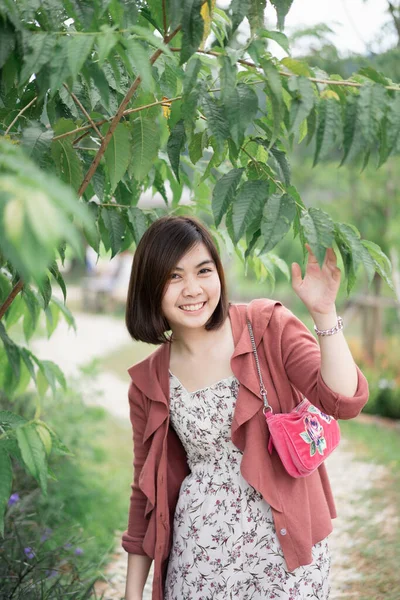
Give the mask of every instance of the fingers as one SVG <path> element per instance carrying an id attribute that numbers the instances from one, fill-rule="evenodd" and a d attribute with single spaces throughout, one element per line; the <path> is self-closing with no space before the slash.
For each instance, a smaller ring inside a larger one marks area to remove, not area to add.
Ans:
<path id="1" fill-rule="evenodd" d="M 336 267 L 337 263 L 337 258 L 334 249 L 331 247 L 326 249 L 326 251 L 324 263 L 331 267 Z M 314 262 L 318 262 L 309 244 L 307 243 L 306 242 L 305 246 L 309 254 L 309 258 L 311 258 L 313 263 Z"/>
<path id="2" fill-rule="evenodd" d="M 302 281 L 302 274 L 301 267 L 297 264 L 299 263 L 292 263 L 291 267 L 292 273 L 292 287 L 295 289 L 299 287 L 301 285 Z"/>

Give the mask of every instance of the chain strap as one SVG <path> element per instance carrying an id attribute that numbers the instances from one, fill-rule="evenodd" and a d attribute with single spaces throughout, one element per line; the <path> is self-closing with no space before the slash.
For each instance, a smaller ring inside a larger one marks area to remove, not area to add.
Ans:
<path id="1" fill-rule="evenodd" d="M 268 410 L 274 412 L 272 408 L 269 404 L 267 398 L 267 392 L 263 382 L 260 368 L 258 356 L 255 343 L 252 327 L 250 320 L 247 317 L 247 323 L 251 340 L 254 356 L 255 356 L 256 366 L 258 373 L 260 384 L 260 393 L 263 399 L 264 405 L 263 412 L 265 416 Z"/>

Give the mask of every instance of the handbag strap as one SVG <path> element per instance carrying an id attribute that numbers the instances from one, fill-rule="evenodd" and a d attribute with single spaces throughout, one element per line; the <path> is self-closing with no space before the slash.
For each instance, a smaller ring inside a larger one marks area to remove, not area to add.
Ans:
<path id="1" fill-rule="evenodd" d="M 256 348 L 252 326 L 250 321 L 246 315 L 247 323 L 248 327 L 252 345 L 254 355 L 260 384 L 260 393 L 263 399 L 264 405 L 263 412 L 265 416 L 268 409 L 273 414 L 273 408 L 269 405 L 267 397 L 267 392 L 265 387 L 263 381 L 260 368 L 258 356 Z"/>

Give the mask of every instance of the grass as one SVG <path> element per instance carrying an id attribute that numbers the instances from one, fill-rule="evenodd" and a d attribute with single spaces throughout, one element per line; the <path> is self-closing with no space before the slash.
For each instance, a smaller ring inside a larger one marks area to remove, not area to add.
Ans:
<path id="1" fill-rule="evenodd" d="M 83 405 L 81 401 L 69 397 L 65 403 L 57 405 L 57 411 L 51 413 L 46 419 L 76 456 L 64 458 L 55 470 L 58 481 L 51 484 L 49 495 L 53 504 L 62 504 L 65 518 L 82 529 L 85 545 L 85 557 L 99 563 L 102 556 L 114 550 L 115 530 L 122 530 L 126 528 L 132 475 L 132 437 L 130 425 L 121 422 L 99 407 L 90 407 Z"/>
<path id="2" fill-rule="evenodd" d="M 102 356 L 97 359 L 98 364 L 101 369 L 112 373 L 128 383 L 129 377 L 127 369 L 134 364 L 142 360 L 157 348 L 157 346 L 132 341 L 132 342 L 120 347 L 108 354 Z"/>
<path id="3" fill-rule="evenodd" d="M 362 423 L 356 420 L 350 421 L 341 421 L 341 430 L 345 438 L 352 441 L 352 448 L 361 460 L 373 461 L 386 467 L 388 475 L 380 482 L 380 486 L 366 493 L 363 500 L 370 505 L 370 520 L 366 522 L 356 518 L 352 526 L 353 539 L 360 540 L 352 550 L 352 560 L 356 569 L 364 576 L 359 580 L 348 584 L 348 597 L 360 600 L 398 600 L 400 596 L 400 579 L 399 575 L 400 547 L 399 511 L 400 501 L 400 432 L 380 425 Z"/>

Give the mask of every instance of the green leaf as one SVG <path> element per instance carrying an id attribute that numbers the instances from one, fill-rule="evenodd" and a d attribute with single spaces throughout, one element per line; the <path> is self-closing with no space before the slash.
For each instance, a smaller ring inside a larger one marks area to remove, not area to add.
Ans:
<path id="1" fill-rule="evenodd" d="M 237 86 L 236 89 L 238 105 L 238 115 L 236 123 L 231 126 L 231 132 L 234 140 L 237 141 L 237 146 L 241 145 L 243 136 L 244 136 L 247 128 L 253 121 L 257 114 L 258 108 L 258 98 L 256 93 L 252 87 L 244 83 L 240 82 Z"/>
<path id="2" fill-rule="evenodd" d="M 281 126 L 282 116 L 282 85 L 280 76 L 276 68 L 272 62 L 268 60 L 263 60 L 262 65 L 266 78 L 266 90 L 271 104 L 273 116 L 273 129 L 270 144 L 271 146 L 279 135 Z"/>
<path id="3" fill-rule="evenodd" d="M 47 493 L 47 470 L 45 450 L 39 434 L 37 432 L 35 423 L 30 423 L 16 429 L 16 434 L 19 448 L 21 452 L 21 455 L 29 473 L 39 482 L 43 493 L 46 497 Z"/>
<path id="4" fill-rule="evenodd" d="M 210 96 L 205 94 L 203 97 L 203 107 L 204 113 L 207 119 L 207 125 L 210 132 L 214 137 L 217 145 L 218 152 L 223 152 L 224 142 L 228 137 L 230 133 L 228 120 L 227 121 L 224 109 L 219 105 L 215 99 Z"/>
<path id="5" fill-rule="evenodd" d="M 272 253 L 269 253 L 268 256 L 270 260 L 273 264 L 275 266 L 279 269 L 286 278 L 289 282 L 291 278 L 290 272 L 288 266 L 285 261 L 284 261 L 278 256 Z"/>
<path id="6" fill-rule="evenodd" d="M 279 29 L 283 29 L 284 27 L 285 18 L 288 13 L 293 2 L 293 0 L 271 0 L 271 3 L 275 8 L 277 15 L 278 20 L 277 24 Z"/>
<path id="7" fill-rule="evenodd" d="M 54 259 L 54 261 L 49 267 L 49 269 L 51 273 L 59 285 L 62 291 L 64 299 L 64 303 L 66 300 L 67 291 L 66 287 L 65 282 L 59 270 L 57 262 Z"/>
<path id="8" fill-rule="evenodd" d="M 83 66 L 91 51 L 96 38 L 93 33 L 86 33 L 80 32 L 79 34 L 70 36 L 68 44 L 68 61 L 70 72 L 73 78 L 76 78 Z"/>
<path id="9" fill-rule="evenodd" d="M 101 217 L 103 221 L 105 227 L 108 233 L 112 252 L 111 259 L 117 254 L 121 247 L 122 243 L 122 237 L 125 231 L 125 222 L 121 215 L 116 208 L 108 208 L 104 207 L 101 211 Z"/>
<path id="10" fill-rule="evenodd" d="M 131 158 L 131 139 L 130 132 L 127 125 L 119 122 L 109 142 L 106 150 L 104 154 L 105 160 L 110 178 L 111 187 L 110 192 L 113 193 L 117 185 L 122 178 L 126 171 L 130 162 Z M 105 124 L 103 132 L 105 135 L 109 128 L 109 124 Z M 134 157 L 138 159 L 140 157 Z"/>
<path id="11" fill-rule="evenodd" d="M 231 15 L 232 29 L 231 33 L 234 33 L 249 11 L 250 5 L 250 0 L 232 0 L 229 8 Z"/>
<path id="12" fill-rule="evenodd" d="M 107 25 L 102 25 L 101 27 L 102 33 L 98 35 L 96 39 L 98 55 L 98 61 L 99 67 L 102 67 L 105 61 L 112 50 L 119 40 L 118 35 L 114 30 Z"/>
<path id="13" fill-rule="evenodd" d="M 68 78 L 70 74 L 68 59 L 68 49 L 69 39 L 65 36 L 60 36 L 53 51 L 52 61 L 49 61 L 50 79 L 49 85 L 52 97 L 55 93 Z"/>
<path id="14" fill-rule="evenodd" d="M 387 117 L 388 122 L 387 133 L 387 142 L 390 155 L 396 148 L 396 146 L 400 138 L 400 94 L 396 92 L 396 96 L 390 101 L 388 108 Z"/>
<path id="15" fill-rule="evenodd" d="M 262 210 L 264 204 L 269 194 L 269 187 L 268 182 L 259 180 L 245 181 L 239 189 L 232 206 L 232 221 L 234 237 L 234 243 L 236 244 L 244 234 L 246 228 L 257 220 L 261 218 Z"/>
<path id="16" fill-rule="evenodd" d="M 242 176 L 244 169 L 240 168 L 241 169 L 233 169 L 221 177 L 214 186 L 212 197 L 212 209 L 216 228 L 220 223 L 223 216 L 232 202 L 235 196 L 236 190 Z"/>
<path id="17" fill-rule="evenodd" d="M 149 172 L 154 162 L 157 157 L 160 145 L 160 139 L 159 126 L 157 121 L 149 116 L 144 116 L 141 112 L 138 117 L 133 121 L 132 142 L 132 159 L 129 168 L 137 181 L 142 181 Z"/>
<path id="18" fill-rule="evenodd" d="M 358 108 L 358 96 L 349 95 L 346 100 L 343 133 L 343 157 L 340 166 L 342 166 L 346 161 L 351 159 L 358 155 L 363 146 L 363 140 L 360 126 L 358 118 L 359 109 Z"/>
<path id="19" fill-rule="evenodd" d="M 395 292 L 395 290 L 391 275 L 392 273 L 392 267 L 391 263 L 389 259 L 383 252 L 379 246 L 373 242 L 368 240 L 361 240 L 361 244 L 366 248 L 374 263 L 375 270 L 382 278 L 387 284 L 392 291 Z"/>
<path id="20" fill-rule="evenodd" d="M 202 40 L 204 28 L 204 22 L 200 12 L 204 0 L 186 0 L 183 4 L 183 11 L 181 24 L 182 28 L 182 43 L 180 57 L 180 65 L 184 64 L 198 49 Z"/>
<path id="21" fill-rule="evenodd" d="M 232 65 L 230 58 L 227 56 L 223 56 L 220 58 L 221 66 L 219 76 L 220 74 L 221 99 L 225 114 L 226 119 L 229 124 L 230 131 L 235 144 L 240 145 L 240 134 L 239 130 L 240 112 L 238 93 L 236 87 L 236 65 Z"/>
<path id="22" fill-rule="evenodd" d="M 129 58 L 135 71 L 140 75 L 143 89 L 150 92 L 154 92 L 154 79 L 150 62 L 150 57 L 148 52 L 144 45 L 139 41 L 138 41 L 133 38 L 131 38 L 125 42 L 127 49 L 128 58 Z"/>
<path id="23" fill-rule="evenodd" d="M 60 312 L 58 308 L 55 304 L 50 304 L 45 308 L 46 324 L 47 336 L 49 339 L 56 328 L 59 320 Z"/>
<path id="24" fill-rule="evenodd" d="M 311 76 L 310 70 L 306 62 L 296 59 L 289 57 L 284 57 L 280 62 L 291 72 L 296 75 L 307 77 Z"/>
<path id="25" fill-rule="evenodd" d="M 50 33 L 39 31 L 34 33 L 26 30 L 23 31 L 24 63 L 21 73 L 20 80 L 21 84 L 25 82 L 30 78 L 33 73 L 37 74 L 43 66 L 52 59 L 54 59 L 54 52 L 57 41 L 57 36 Z"/>
<path id="26" fill-rule="evenodd" d="M 247 12 L 248 21 L 249 21 L 251 33 L 252 35 L 256 33 L 256 31 L 264 27 L 264 14 L 266 6 L 266 0 L 249 0 L 249 8 Z"/>
<path id="27" fill-rule="evenodd" d="M 289 42 L 288 38 L 282 32 L 276 31 L 272 31 L 263 29 L 263 30 L 256 32 L 259 37 L 271 39 L 280 45 L 282 49 L 284 49 L 288 54 L 290 53 Z"/>
<path id="28" fill-rule="evenodd" d="M 37 300 L 35 296 L 26 284 L 23 288 L 21 295 L 25 302 L 28 311 L 25 315 L 23 323 L 23 327 L 24 335 L 27 341 L 31 338 L 36 328 L 40 312 L 40 307 Z"/>
<path id="29" fill-rule="evenodd" d="M 10 429 L 15 429 L 21 425 L 22 425 L 28 421 L 21 416 L 17 414 L 7 410 L 0 410 L 0 424 L 2 428 L 7 430 Z"/>
<path id="30" fill-rule="evenodd" d="M 294 199 L 296 207 L 296 215 L 294 219 L 293 225 L 294 239 L 299 235 L 301 243 L 303 250 L 303 260 L 306 254 L 305 244 L 306 240 L 304 234 L 303 228 L 300 222 L 301 217 L 306 211 L 305 205 L 296 188 L 292 185 L 287 189 L 287 193 Z"/>
<path id="31" fill-rule="evenodd" d="M 308 212 L 300 218 L 300 222 L 303 227 L 306 238 L 313 252 L 316 257 L 321 268 L 323 264 L 326 252 L 326 249 L 332 247 L 334 239 L 334 223 L 328 214 L 323 210 L 315 208 L 309 208 Z"/>
<path id="32" fill-rule="evenodd" d="M 288 85 L 290 91 L 295 92 L 295 96 L 293 99 L 290 110 L 290 132 L 295 131 L 299 128 L 304 119 L 306 119 L 310 113 L 314 105 L 314 89 L 312 84 L 307 77 L 300 76 L 294 76 L 289 78 Z"/>
<path id="33" fill-rule="evenodd" d="M 360 264 L 363 264 L 367 274 L 369 285 L 370 285 L 374 277 L 375 271 L 375 263 L 367 249 L 362 243 L 359 232 L 354 226 L 342 223 L 336 223 L 335 228 L 336 234 L 339 233 L 342 241 L 346 244 L 351 254 L 352 267 L 354 272 L 355 277 Z"/>
<path id="34" fill-rule="evenodd" d="M 275 194 L 269 197 L 264 207 L 261 225 L 261 230 L 265 243 L 260 253 L 265 253 L 271 250 L 286 234 L 289 230 L 296 214 L 295 200 L 288 194 L 280 195 Z"/>
<path id="35" fill-rule="evenodd" d="M 373 68 L 370 66 L 366 67 L 364 67 L 359 70 L 358 73 L 363 76 L 368 78 L 376 83 L 386 86 L 390 83 L 388 79 L 381 73 L 377 71 Z"/>
<path id="36" fill-rule="evenodd" d="M 127 215 L 129 219 L 131 225 L 134 238 L 136 245 L 137 245 L 148 227 L 146 217 L 142 210 L 136 207 L 129 207 L 127 211 Z"/>
<path id="37" fill-rule="evenodd" d="M 28 127 L 23 130 L 21 143 L 28 155 L 32 157 L 34 161 L 43 167 L 46 165 L 46 155 L 51 146 L 53 135 L 53 131 L 51 130 L 41 128 L 37 123 Z"/>
<path id="38" fill-rule="evenodd" d="M 168 5 L 168 10 L 170 19 L 170 23 L 171 29 L 175 29 L 178 24 L 181 23 L 182 17 L 183 4 L 182 0 L 169 0 Z"/>
<path id="39" fill-rule="evenodd" d="M 338 101 L 332 98 L 323 99 L 323 97 L 318 104 L 319 113 L 319 118 L 316 139 L 316 145 L 313 164 L 314 167 L 321 158 L 325 157 L 335 144 L 338 137 L 338 132 L 341 132 L 342 127 L 341 118 L 340 105 Z"/>
<path id="40" fill-rule="evenodd" d="M 183 83 L 183 91 L 181 109 L 183 119 L 187 130 L 193 131 L 195 126 L 196 118 L 196 112 L 202 86 L 202 83 L 198 81 L 198 77 L 201 67 L 201 61 L 197 58 L 193 58 L 188 62 Z"/>
<path id="41" fill-rule="evenodd" d="M 7 452 L 0 446 L 0 532 L 3 538 L 4 536 L 4 514 L 7 507 L 8 501 L 10 497 L 12 488 L 12 470 L 11 461 L 9 456 Z"/>
<path id="42" fill-rule="evenodd" d="M 193 135 L 188 148 L 189 152 L 189 156 L 192 163 L 196 164 L 203 154 L 203 144 L 204 132 L 198 132 Z"/>
<path id="43" fill-rule="evenodd" d="M 280 170 L 279 176 L 280 180 L 284 182 L 286 186 L 289 186 L 291 177 L 290 170 L 290 166 L 287 157 L 286 153 L 284 151 L 280 150 L 273 145 L 270 149 L 270 153 L 274 158 L 279 166 Z"/>
<path id="44" fill-rule="evenodd" d="M 8 22 L 2 20 L 0 23 L 0 68 L 2 68 L 13 51 L 15 46 L 16 38 L 13 30 Z"/>
<path id="45" fill-rule="evenodd" d="M 185 146 L 186 140 L 186 136 L 183 119 L 182 119 L 177 122 L 175 126 L 172 130 L 169 137 L 167 144 L 167 151 L 171 166 L 174 173 L 179 183 L 180 181 L 179 173 L 180 159 L 180 155 L 183 150 Z"/>
<path id="46" fill-rule="evenodd" d="M 18 380 L 20 373 L 20 354 L 18 346 L 10 339 L 5 329 L 4 325 L 0 321 L 0 338 L 3 343 L 7 356 L 9 362 L 13 373 L 16 380 Z"/>
<path id="47" fill-rule="evenodd" d="M 52 303 L 56 304 L 64 316 L 65 320 L 69 326 L 72 326 L 75 331 L 77 330 L 76 323 L 74 318 L 68 307 L 56 297 L 54 295 L 51 300 Z"/>
<path id="48" fill-rule="evenodd" d="M 52 142 L 51 149 L 51 154 L 55 164 L 57 173 L 64 182 L 70 185 L 73 189 L 78 190 L 83 178 L 82 163 L 74 147 L 73 149 L 71 135 Z M 60 119 L 56 124 L 54 128 L 54 132 L 56 136 L 68 132 L 75 128 L 74 122 L 64 119 Z"/>
<path id="49" fill-rule="evenodd" d="M 383 115 L 383 107 L 385 106 L 386 90 L 381 85 L 375 84 L 369 84 L 360 88 L 359 105 L 359 122 L 361 127 L 361 131 L 365 141 L 370 147 L 376 139 L 378 134 L 380 121 Z"/>
<path id="50" fill-rule="evenodd" d="M 46 309 L 50 301 L 52 294 L 52 288 L 50 279 L 46 274 L 43 278 L 38 284 L 39 291 L 43 299 L 43 309 Z"/>
<path id="51" fill-rule="evenodd" d="M 36 382 L 36 376 L 33 363 L 31 359 L 31 353 L 25 348 L 21 348 L 20 350 L 21 356 L 26 367 L 28 372 L 29 372 L 31 379 L 35 380 Z"/>

